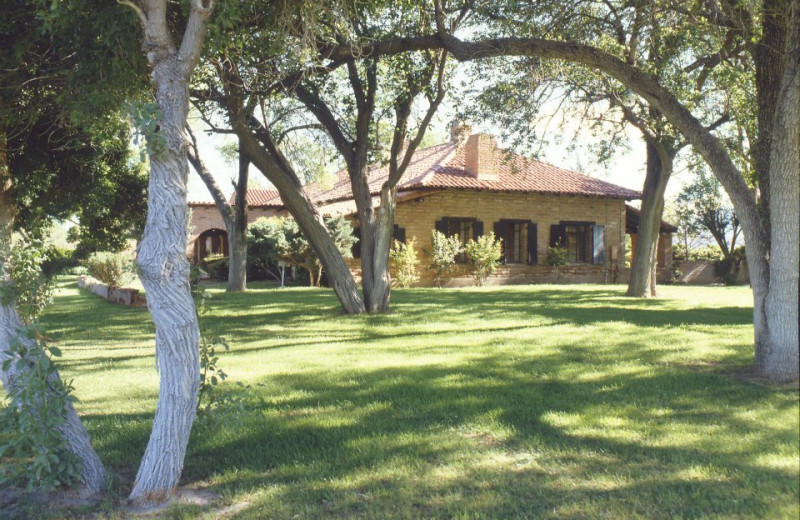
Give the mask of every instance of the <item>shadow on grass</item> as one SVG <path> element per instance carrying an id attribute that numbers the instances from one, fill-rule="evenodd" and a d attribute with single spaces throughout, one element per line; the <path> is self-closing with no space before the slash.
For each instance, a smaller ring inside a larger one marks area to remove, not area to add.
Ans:
<path id="1" fill-rule="evenodd" d="M 406 507 L 399 517 L 454 516 L 467 512 L 474 517 L 523 517 L 555 515 L 595 516 L 620 508 L 634 516 L 759 516 L 773 510 L 776 498 L 797 493 L 797 479 L 786 469 L 765 467 L 757 462 L 776 446 L 795 443 L 793 427 L 768 426 L 739 417 L 745 411 L 757 409 L 776 396 L 775 391 L 738 383 L 720 375 L 664 371 L 639 375 L 614 375 L 589 381 L 537 378 L 541 363 L 507 364 L 507 360 L 489 357 L 457 368 L 421 367 L 315 374 L 286 374 L 270 379 L 275 388 L 261 405 L 251 401 L 249 411 L 240 424 L 205 425 L 201 419 L 193 435 L 184 475 L 186 481 L 210 479 L 225 482 L 218 491 L 232 493 L 255 489 L 273 489 L 268 504 L 282 504 L 297 513 L 310 503 L 319 516 L 391 516 L 394 507 Z M 147 417 L 95 416 L 90 421 L 93 431 L 107 431 L 109 421 L 128 433 L 123 436 L 110 435 L 99 443 L 104 453 L 140 452 L 146 442 Z M 790 392 L 783 392 L 785 398 L 771 404 L 775 413 L 797 406 Z M 256 505 L 239 516 L 258 515 Z M 544 370 L 558 372 L 557 361 Z"/>
<path id="2" fill-rule="evenodd" d="M 626 299 L 618 289 L 574 288 L 524 291 L 398 291 L 393 297 L 394 314 L 378 316 L 342 316 L 330 291 L 257 289 L 247 294 L 214 294 L 209 319 L 233 343 L 233 355 L 326 344 L 368 345 L 392 338 L 401 340 L 387 347 L 412 356 L 433 349 L 460 349 L 459 335 L 489 335 L 483 346 L 516 341 L 524 347 L 528 331 L 552 333 L 551 326 L 576 325 L 576 336 L 555 338 L 544 352 L 496 355 L 485 349 L 455 365 L 392 366 L 381 368 L 288 369 L 265 380 L 247 394 L 245 412 L 239 419 L 223 415 L 219 421 L 199 420 L 191 439 L 183 481 L 209 481 L 225 497 L 254 492 L 251 505 L 236 513 L 235 518 L 289 517 L 458 517 L 469 518 L 594 517 L 763 517 L 792 506 L 798 495 L 798 480 L 784 464 L 769 461 L 797 453 L 796 423 L 769 422 L 768 417 L 788 417 L 797 406 L 796 392 L 761 387 L 709 371 L 664 366 L 665 354 L 647 344 L 669 327 L 710 328 L 751 324 L 751 309 L 728 305 L 692 309 L 687 302 Z M 92 414 L 85 417 L 103 459 L 117 468 L 135 467 L 148 440 L 152 414 Z M 52 319 L 63 327 L 81 331 L 69 316 L 86 314 L 116 328 L 116 341 L 140 343 L 147 310 L 128 313 L 108 303 L 72 297 L 79 307 Z M 603 344 L 581 345 L 579 327 L 620 321 L 636 326 Z M 103 363 L 124 358 L 113 352 L 76 360 L 70 370 L 103 370 Z M 716 354 L 719 363 L 737 364 L 736 354 Z M 246 346 L 255 341 L 269 341 L 265 346 Z M 123 356 L 130 362 L 144 356 L 137 355 Z"/>

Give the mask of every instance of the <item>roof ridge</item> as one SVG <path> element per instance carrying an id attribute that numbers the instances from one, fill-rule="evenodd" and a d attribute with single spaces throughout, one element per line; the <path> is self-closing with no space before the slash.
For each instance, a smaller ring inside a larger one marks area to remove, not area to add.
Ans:
<path id="1" fill-rule="evenodd" d="M 417 184 L 424 186 L 426 182 L 430 180 L 433 175 L 437 173 L 436 167 L 447 164 L 454 158 L 458 151 L 458 147 L 453 143 L 442 143 L 446 146 L 448 145 L 452 146 L 452 150 L 445 156 L 439 161 L 434 163 L 423 175 L 418 178 Z"/>

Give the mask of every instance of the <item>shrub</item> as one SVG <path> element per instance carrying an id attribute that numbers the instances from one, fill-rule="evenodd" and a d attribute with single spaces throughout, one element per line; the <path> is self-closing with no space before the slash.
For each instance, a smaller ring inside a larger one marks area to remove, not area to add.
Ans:
<path id="1" fill-rule="evenodd" d="M 74 251 L 54 246 L 50 246 L 47 251 L 47 258 L 42 265 L 42 271 L 47 276 L 54 276 L 65 272 L 78 266 L 79 262 L 74 255 Z"/>
<path id="2" fill-rule="evenodd" d="M 28 491 L 41 490 L 48 492 L 63 486 L 72 486 L 79 481 L 81 473 L 81 461 L 69 448 L 60 428 L 66 419 L 66 412 L 71 401 L 76 399 L 71 395 L 72 389 L 71 383 L 64 383 L 57 377 L 52 358 L 61 356 L 59 348 L 50 345 L 42 331 L 33 325 L 19 330 L 20 335 L 11 341 L 3 365 L 3 370 L 8 371 L 13 363 L 17 370 L 15 384 L 6 388 L 8 401 L 0 416 L 0 457 L 3 461 L 0 471 L 0 487 L 7 485 L 26 485 Z"/>
<path id="3" fill-rule="evenodd" d="M 392 276 L 398 287 L 408 287 L 419 280 L 418 265 L 420 263 L 415 246 L 415 239 L 411 239 L 406 243 L 395 240 L 390 254 Z"/>
<path id="4" fill-rule="evenodd" d="M 553 247 L 547 247 L 547 262 L 549 266 L 553 267 L 557 267 L 564 266 L 569 264 L 568 252 L 566 248 L 559 246 Z"/>
<path id="5" fill-rule="evenodd" d="M 229 272 L 229 257 L 219 254 L 212 255 L 209 255 L 203 259 L 202 264 L 203 269 L 207 272 L 210 277 L 217 280 L 227 280 Z"/>
<path id="6" fill-rule="evenodd" d="M 456 256 L 460 254 L 463 249 L 457 236 L 449 237 L 434 229 L 431 236 L 432 246 L 431 254 L 432 260 L 430 268 L 435 271 L 434 276 L 434 282 L 437 287 L 441 287 L 447 277 L 449 277 L 455 267 L 455 262 Z"/>
<path id="7" fill-rule="evenodd" d="M 502 256 L 502 244 L 500 240 L 496 240 L 494 233 L 490 233 L 487 235 L 480 236 L 477 240 L 471 240 L 466 244 L 465 251 L 467 258 L 471 265 L 472 269 L 472 273 L 478 285 L 482 286 L 486 279 L 495 272 L 500 263 Z"/>
<path id="8" fill-rule="evenodd" d="M 10 252 L 5 264 L 6 279 L 0 283 L 0 302 L 4 304 L 15 303 L 21 319 L 26 323 L 30 323 L 36 320 L 52 300 L 54 285 L 51 277 L 45 275 L 42 270 L 42 266 L 47 260 L 46 249 L 41 241 L 22 238 L 15 243 Z"/>
<path id="9" fill-rule="evenodd" d="M 248 234 L 248 241 L 251 257 L 273 273 L 278 273 L 277 263 L 279 260 L 308 271 L 310 278 L 310 285 L 320 285 L 322 266 L 310 244 L 302 233 L 293 219 L 278 217 L 271 217 L 264 219 L 259 219 L 251 225 Z M 344 258 L 352 258 L 351 250 L 356 240 L 351 223 L 342 216 L 325 219 L 325 223 L 336 246 Z"/>
<path id="10" fill-rule="evenodd" d="M 90 255 L 85 262 L 89 275 L 103 283 L 110 286 L 120 286 L 131 281 L 134 276 L 133 260 L 129 254 L 123 253 L 101 252 L 97 252 Z"/>

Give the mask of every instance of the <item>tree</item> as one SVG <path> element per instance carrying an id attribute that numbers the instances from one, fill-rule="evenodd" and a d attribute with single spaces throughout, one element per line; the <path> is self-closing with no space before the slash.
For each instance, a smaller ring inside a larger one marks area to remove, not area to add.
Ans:
<path id="1" fill-rule="evenodd" d="M 772 100 L 758 105 L 759 135 L 768 134 L 771 140 L 768 166 L 763 160 L 755 161 L 761 196 L 758 200 L 751 190 L 743 171 L 737 166 L 728 150 L 692 113 L 668 86 L 663 85 L 640 64 L 629 64 L 625 60 L 586 43 L 545 38 L 497 37 L 466 41 L 448 33 L 438 24 L 436 34 L 412 38 L 389 38 L 359 46 L 356 51 L 370 56 L 424 49 L 445 49 L 458 61 L 471 61 L 503 56 L 525 56 L 576 63 L 603 73 L 624 85 L 658 111 L 677 129 L 707 163 L 727 192 L 738 215 L 747 245 L 746 253 L 754 297 L 755 357 L 757 372 L 773 380 L 798 379 L 798 264 L 800 260 L 800 193 L 800 149 L 797 145 L 800 128 L 800 87 L 800 8 L 797 3 L 784 0 L 766 0 L 747 26 L 765 30 L 750 33 L 759 94 Z M 739 4 L 719 6 L 712 2 L 706 16 L 738 10 Z M 327 52 L 329 59 L 333 60 L 354 52 L 352 47 Z M 778 34 L 781 45 L 769 45 L 763 40 L 772 40 Z M 436 2 L 438 18 L 446 17 L 441 4 Z M 490 23 L 496 14 L 490 12 L 482 23 Z M 768 58 L 760 55 L 762 47 L 769 47 Z M 729 23 L 737 28 L 737 18 Z"/>
<path id="2" fill-rule="evenodd" d="M 309 283 L 311 287 L 320 285 L 323 272 L 323 267 L 306 237 L 301 233 L 297 224 L 293 219 L 276 217 L 258 219 L 251 227 L 248 240 L 258 254 L 263 265 L 268 265 L 283 261 L 290 265 L 305 269 L 309 274 Z M 351 223 L 342 216 L 328 218 L 325 222 L 330 234 L 343 258 L 352 258 L 352 248 L 358 239 L 353 235 Z"/>
<path id="3" fill-rule="evenodd" d="M 422 5 L 410 4 L 397 13 L 385 5 L 360 4 L 353 6 L 332 2 L 317 5 L 311 14 L 301 5 L 288 13 L 294 27 L 303 27 L 299 33 L 290 31 L 292 38 L 283 49 L 274 45 L 271 36 L 283 28 L 265 25 L 260 10 L 244 12 L 240 21 L 260 25 L 261 30 L 243 35 L 240 41 L 221 47 L 221 59 L 211 59 L 220 79 L 208 77 L 206 88 L 195 91 L 198 102 L 223 110 L 231 128 L 219 130 L 237 134 L 243 152 L 280 192 L 282 200 L 315 249 L 346 312 L 377 312 L 388 310 L 390 283 L 388 261 L 397 185 L 444 95 L 445 88 L 445 52 L 429 51 L 413 55 L 361 60 L 359 55 L 343 55 L 334 60 L 326 60 L 331 44 L 338 49 L 391 34 L 410 33 L 431 25 Z M 275 136 L 266 107 L 275 105 L 278 92 L 294 95 L 316 120 L 315 126 L 325 130 L 346 166 L 358 211 L 362 241 L 362 282 L 364 298 L 359 295 L 351 273 L 326 234 L 321 218 L 307 194 L 303 192 L 302 183 Z M 375 159 L 386 159 L 391 171 L 388 182 L 381 187 L 380 206 L 376 207 L 367 178 L 367 166 Z M 415 98 L 427 96 L 429 108 L 421 117 L 413 117 L 412 108 Z M 314 65 L 305 71 L 306 60 L 288 58 L 284 48 L 301 49 L 300 58 L 310 57 Z M 381 120 L 393 113 L 395 121 L 393 128 L 382 135 L 377 131 Z M 274 63 L 274 67 L 257 70 L 249 64 L 253 62 Z M 417 126 L 416 135 L 404 146 L 409 126 Z M 390 149 L 387 159 L 378 152 L 385 147 Z"/>
<path id="4" fill-rule="evenodd" d="M 186 130 L 191 141 L 187 151 L 189 162 L 204 182 L 210 193 L 221 215 L 228 234 L 230 255 L 227 292 L 240 292 L 246 290 L 247 268 L 247 203 L 246 196 L 248 185 L 249 161 L 242 155 L 238 153 L 238 178 L 234 185 L 235 204 L 232 206 L 225 197 L 212 174 L 201 159 L 196 140 L 188 124 Z"/>
<path id="5" fill-rule="evenodd" d="M 537 129 L 531 122 L 540 121 L 546 135 L 556 114 L 548 115 L 549 106 L 555 105 L 572 117 L 569 122 L 580 119 L 582 131 L 590 128 L 600 145 L 583 146 L 596 153 L 600 162 L 608 160 L 615 151 L 624 146 L 623 131 L 630 124 L 642 134 L 646 151 L 646 173 L 642 193 L 641 214 L 637 237 L 637 253 L 632 266 L 628 290 L 630 296 L 643 297 L 656 296 L 657 243 L 663 214 L 664 195 L 677 155 L 688 144 L 658 110 L 653 109 L 642 98 L 632 95 L 627 87 L 579 64 L 558 63 L 533 57 L 524 57 L 513 60 L 496 60 L 474 64 L 474 78 L 491 78 L 490 83 L 474 81 L 477 104 L 465 103 L 462 109 L 467 115 L 490 118 L 519 144 L 549 137 L 536 135 Z M 568 17 L 551 2 L 522 2 L 516 6 L 518 11 L 506 15 L 494 13 L 494 30 L 485 31 L 492 35 L 511 33 L 573 40 L 590 39 L 602 50 L 619 55 L 629 64 L 641 64 L 662 83 L 687 86 L 680 89 L 681 100 L 693 108 L 700 107 L 706 125 L 715 129 L 730 119 L 725 110 L 704 101 L 702 94 L 716 87 L 716 82 L 709 80 L 695 82 L 689 77 L 692 67 L 688 71 L 673 65 L 678 57 L 700 53 L 702 59 L 716 51 L 713 32 L 697 31 L 696 22 L 679 17 L 667 17 L 670 6 L 656 0 L 640 0 L 636 2 L 575 2 Z M 580 146 L 577 130 L 572 138 L 574 146 Z M 561 132 L 567 119 L 562 117 Z M 707 67 L 703 73 L 708 74 L 713 67 Z"/>
<path id="6" fill-rule="evenodd" d="M 722 192 L 718 180 L 701 169 L 694 180 L 685 186 L 678 196 L 676 202 L 676 210 L 681 217 L 681 224 L 692 230 L 703 230 L 709 233 L 718 246 L 724 259 L 729 259 L 736 246 L 740 231 L 739 222 L 731 206 Z"/>
<path id="7" fill-rule="evenodd" d="M 119 194 L 117 173 L 134 185 L 129 193 L 135 193 L 140 185 L 128 166 L 126 134 L 118 123 L 118 110 L 124 98 L 142 88 L 136 75 L 137 59 L 127 63 L 126 74 L 108 75 L 107 71 L 115 67 L 116 60 L 131 56 L 129 47 L 119 44 L 126 31 L 126 25 L 111 23 L 112 16 L 108 9 L 96 9 L 96 2 L 76 0 L 70 3 L 30 2 L 12 2 L 5 10 L 1 22 L 0 87 L 0 273 L 11 246 L 12 231 L 22 226 L 35 231 L 53 217 L 65 218 L 77 212 L 84 227 L 89 219 L 106 223 L 125 222 L 116 205 L 97 212 L 94 204 L 106 187 Z M 81 462 L 80 496 L 89 496 L 102 490 L 106 484 L 106 473 L 72 404 L 66 402 L 64 422 L 58 427 L 68 448 Z M 5 301 L 0 306 L 0 358 L 7 358 L 14 341 L 22 341 L 26 351 L 36 357 L 42 352 L 33 340 L 19 333 L 22 322 L 13 302 Z M 0 379 L 11 395 L 17 395 L 16 386 L 36 364 L 34 359 L 23 358 L 0 371 Z M 52 388 L 61 387 L 58 372 L 49 375 L 53 383 Z"/>
<path id="8" fill-rule="evenodd" d="M 157 123 L 146 136 L 150 165 L 147 220 L 137 256 L 140 278 L 147 292 L 148 305 L 156 330 L 156 356 L 160 374 L 160 390 L 152 432 L 129 498 L 133 505 L 161 503 L 169 497 L 178 483 L 197 406 L 200 377 L 198 320 L 190 289 L 189 264 L 185 254 L 187 213 L 186 186 L 188 175 L 185 129 L 189 107 L 189 84 L 200 57 L 207 31 L 206 21 L 214 8 L 214 0 L 192 0 L 179 46 L 175 43 L 170 16 L 178 15 L 169 10 L 167 0 L 120 0 L 137 14 L 141 22 L 143 35 L 142 46 L 150 65 L 155 101 L 152 112 Z"/>

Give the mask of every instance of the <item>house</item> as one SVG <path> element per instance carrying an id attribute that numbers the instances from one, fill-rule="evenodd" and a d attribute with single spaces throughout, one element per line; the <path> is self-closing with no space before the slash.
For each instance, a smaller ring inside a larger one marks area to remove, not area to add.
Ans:
<path id="1" fill-rule="evenodd" d="M 458 236 L 462 242 L 492 231 L 503 240 L 503 267 L 487 282 L 498 284 L 548 282 L 606 282 L 625 281 L 625 234 L 638 230 L 638 212 L 625 203 L 641 197 L 638 192 L 500 149 L 491 135 L 473 134 L 459 141 L 446 143 L 416 151 L 397 188 L 397 206 L 395 214 L 395 238 L 402 241 L 414 237 L 422 258 L 421 286 L 432 283 L 432 273 L 423 267 L 429 264 L 426 253 L 430 250 L 432 229 Z M 187 253 L 197 260 L 212 252 L 226 253 L 226 234 L 214 204 L 193 204 L 194 239 Z M 349 178 L 346 172 L 341 172 L 332 187 L 324 189 L 314 183 L 305 188 L 323 215 L 352 215 L 356 236 L 359 232 Z M 249 221 L 265 216 L 288 216 L 277 191 L 251 189 L 248 195 Z M 388 176 L 388 166 L 375 165 L 370 168 L 369 181 L 376 206 L 381 186 Z M 558 244 L 566 247 L 570 264 L 556 269 L 547 264 L 547 249 Z M 472 283 L 463 257 L 451 285 Z M 353 260 L 348 261 L 355 276 L 360 274 L 359 250 L 356 244 Z M 664 238 L 664 266 L 671 262 L 671 239 Z M 663 227 L 665 238 L 675 229 Z"/>

